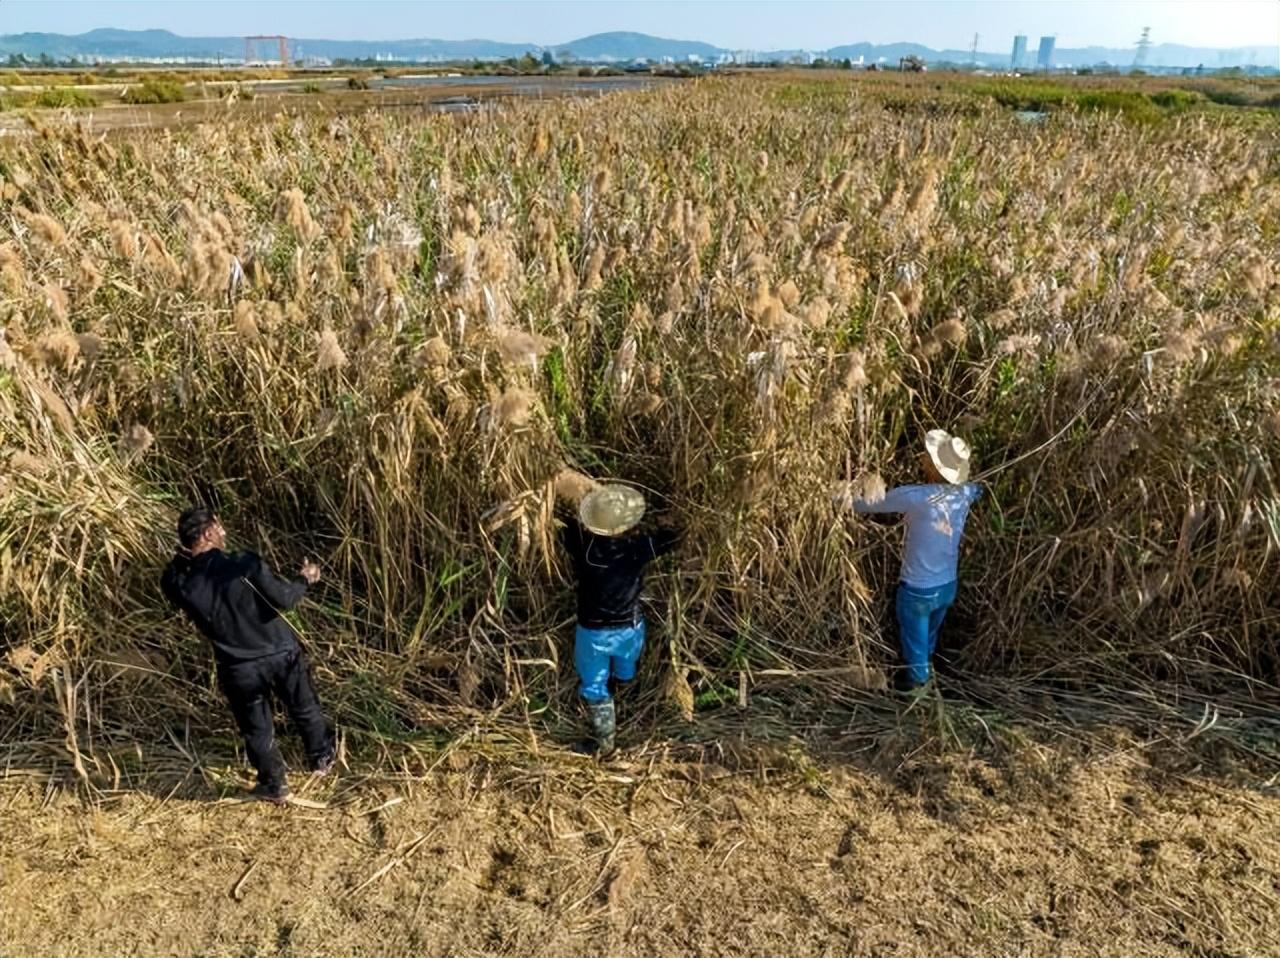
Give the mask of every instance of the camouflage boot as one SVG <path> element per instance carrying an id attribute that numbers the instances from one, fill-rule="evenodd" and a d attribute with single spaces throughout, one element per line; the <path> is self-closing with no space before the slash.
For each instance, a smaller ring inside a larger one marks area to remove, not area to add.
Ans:
<path id="1" fill-rule="evenodd" d="M 595 742 L 595 751 L 598 756 L 605 757 L 612 753 L 615 749 L 616 727 L 616 711 L 614 701 L 611 699 L 596 703 L 588 703 L 587 707 Z"/>

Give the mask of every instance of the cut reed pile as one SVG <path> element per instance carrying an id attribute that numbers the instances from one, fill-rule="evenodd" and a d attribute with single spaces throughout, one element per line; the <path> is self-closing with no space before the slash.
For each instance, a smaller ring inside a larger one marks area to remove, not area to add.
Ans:
<path id="1" fill-rule="evenodd" d="M 164 608 L 156 587 L 177 509 L 195 495 L 215 501 L 234 537 L 287 568 L 308 552 L 322 559 L 327 579 L 302 617 L 343 721 L 372 736 L 412 736 L 441 704 L 534 713 L 568 703 L 568 590 L 554 541 L 556 495 L 597 476 L 638 481 L 688 530 L 684 551 L 652 584 L 667 685 L 687 710 L 737 698 L 759 672 L 839 670 L 844 682 L 891 659 L 885 602 L 896 575 L 898 533 L 833 513 L 828 490 L 836 480 L 911 480 L 920 434 L 938 424 L 968 435 L 984 468 L 1001 466 L 972 522 L 954 631 L 970 666 L 1079 679 L 1160 677 L 1209 686 L 1225 672 L 1274 684 L 1277 659 L 1280 407 L 1280 188 L 1275 127 L 1192 113 L 1154 125 L 1080 114 L 1028 128 L 1003 113 L 904 109 L 904 89 L 840 80 L 800 87 L 762 80 L 700 83 L 585 102 L 526 104 L 465 117 L 369 115 L 210 126 L 109 141 L 54 129 L 0 152 L 0 207 L 9 233 L 0 244 L 0 601 L 6 650 L 0 688 L 5 737 L 44 742 L 52 730 L 86 753 L 183 720 L 204 727 L 212 700 L 204 647 Z"/>

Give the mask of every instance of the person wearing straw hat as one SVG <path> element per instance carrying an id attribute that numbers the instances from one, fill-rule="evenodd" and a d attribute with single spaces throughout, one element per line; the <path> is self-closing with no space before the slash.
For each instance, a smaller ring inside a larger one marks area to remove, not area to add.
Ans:
<path id="1" fill-rule="evenodd" d="M 582 498 L 578 510 L 578 521 L 566 524 L 562 540 L 571 558 L 577 584 L 577 620 L 573 661 L 580 681 L 580 694 L 587 707 L 594 739 L 586 748 L 604 757 L 615 749 L 616 711 L 609 680 L 624 686 L 636 678 L 636 665 L 645 642 L 646 626 L 639 601 L 646 567 L 653 560 L 676 548 L 678 533 L 669 529 L 650 534 L 635 532 L 647 509 L 642 493 L 621 483 L 595 487 Z"/>
<path id="2" fill-rule="evenodd" d="M 927 481 L 923 484 L 898 486 L 877 499 L 865 494 L 860 498 L 841 497 L 857 513 L 900 513 L 906 518 L 906 528 L 903 559 L 896 602 L 903 667 L 894 683 L 901 692 L 924 688 L 931 678 L 931 659 L 936 648 L 940 628 L 957 595 L 959 547 L 970 508 L 981 495 L 981 486 L 969 481 L 971 449 L 964 440 L 938 428 L 926 433 L 921 463 Z"/>

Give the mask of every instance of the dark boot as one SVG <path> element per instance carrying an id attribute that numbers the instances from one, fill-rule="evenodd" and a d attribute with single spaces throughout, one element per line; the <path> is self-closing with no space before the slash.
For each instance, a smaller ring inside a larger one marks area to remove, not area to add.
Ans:
<path id="1" fill-rule="evenodd" d="M 256 799 L 278 805 L 284 805 L 288 803 L 289 790 L 287 785 L 282 782 L 276 783 L 259 782 L 250 792 L 251 796 Z"/>
<path id="2" fill-rule="evenodd" d="M 336 745 L 329 748 L 325 754 L 312 763 L 312 774 L 318 777 L 322 777 L 328 774 L 334 767 L 336 763 L 338 755 L 338 751 Z"/>
<path id="3" fill-rule="evenodd" d="M 594 753 L 601 757 L 606 757 L 614 751 L 616 746 L 616 711 L 613 699 L 596 703 L 586 703 L 594 740 Z"/>
<path id="4" fill-rule="evenodd" d="M 900 697 L 913 702 L 919 699 L 928 693 L 932 686 L 932 675 L 923 682 L 916 682 L 912 680 L 906 668 L 901 668 L 894 674 L 893 686 L 894 690 Z"/>

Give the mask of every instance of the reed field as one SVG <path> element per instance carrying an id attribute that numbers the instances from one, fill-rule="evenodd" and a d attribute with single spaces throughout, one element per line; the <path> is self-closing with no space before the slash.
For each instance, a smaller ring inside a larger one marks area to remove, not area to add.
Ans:
<path id="1" fill-rule="evenodd" d="M 748 706 L 757 683 L 787 676 L 788 695 L 834 697 L 879 685 L 896 647 L 889 605 L 900 533 L 835 511 L 832 487 L 911 481 L 923 430 L 944 425 L 970 438 L 989 492 L 971 521 L 950 633 L 958 669 L 1080 686 L 1156 683 L 1264 697 L 1277 684 L 1279 502 L 1274 478 L 1280 441 L 1280 177 L 1274 116 L 1256 111 L 1181 111 L 1154 120 L 1070 109 L 1027 124 L 989 99 L 940 97 L 929 82 L 898 78 L 862 81 L 730 78 L 575 102 L 524 103 L 469 115 L 308 116 L 91 139 L 71 124 L 10 141 L 0 153 L 0 194 L 7 234 L 0 246 L 0 599 L 5 647 L 0 699 L 6 738 L 93 779 L 130 760 L 137 741 L 175 724 L 226 729 L 202 644 L 157 592 L 177 511 L 193 498 L 215 503 L 237 544 L 258 549 L 285 572 L 311 554 L 326 575 L 298 620 L 350 743 L 431 742 L 449 708 L 547 727 L 576 720 L 569 660 L 572 593 L 555 537 L 557 514 L 597 478 L 636 482 L 686 534 L 682 551 L 653 574 L 647 677 L 674 715 Z"/>
<path id="2" fill-rule="evenodd" d="M 591 99 L 523 101 L 463 114 L 312 110 L 90 137 L 68 112 L 0 142 L 0 949 L 5 954 L 908 954 L 1275 955 L 1278 671 L 1280 667 L 1280 127 L 1272 110 L 1222 103 L 1166 81 L 1071 87 L 915 76 L 779 74 L 697 80 Z M 204 640 L 159 595 L 178 512 L 193 500 L 215 505 L 235 546 L 260 551 L 282 574 L 315 557 L 325 577 L 292 616 L 344 744 L 342 770 L 321 785 L 294 783 L 301 809 L 237 804 L 246 777 Z M 638 687 L 620 706 L 620 758 L 598 765 L 563 748 L 581 732 L 571 656 L 574 597 L 556 527 L 592 482 L 637 483 L 684 544 L 648 577 L 650 633 Z M 943 631 L 943 692 L 908 707 L 882 691 L 897 652 L 892 606 L 902 531 L 837 510 L 832 494 L 916 480 L 922 433 L 940 425 L 969 438 L 986 492 L 968 523 L 958 603 Z"/>

